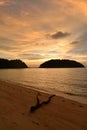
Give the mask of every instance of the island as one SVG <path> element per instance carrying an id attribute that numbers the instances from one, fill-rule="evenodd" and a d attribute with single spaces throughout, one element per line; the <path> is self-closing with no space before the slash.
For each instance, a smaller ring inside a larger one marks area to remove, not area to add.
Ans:
<path id="1" fill-rule="evenodd" d="M 0 69 L 7 68 L 28 68 L 28 66 L 22 61 L 18 59 L 14 60 L 12 60 L 4 59 L 0 58 Z"/>
<path id="2" fill-rule="evenodd" d="M 72 68 L 85 67 L 84 65 L 76 61 L 72 60 L 62 59 L 64 60 L 56 59 L 51 59 L 53 60 L 49 60 L 41 64 L 39 68 Z"/>

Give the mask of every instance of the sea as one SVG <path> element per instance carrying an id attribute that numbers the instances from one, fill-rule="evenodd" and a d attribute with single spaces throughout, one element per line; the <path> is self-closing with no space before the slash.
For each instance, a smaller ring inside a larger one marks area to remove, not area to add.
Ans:
<path id="1" fill-rule="evenodd" d="M 87 104 L 87 68 L 28 68 L 24 69 L 0 69 L 0 80 L 1 80 L 14 83 L 16 84 L 20 84 L 20 86 L 27 87 L 27 88 L 37 90 L 41 92 L 52 94 L 54 94 L 58 96 L 62 96 L 62 97 L 70 99 L 76 101 L 86 104 Z"/>

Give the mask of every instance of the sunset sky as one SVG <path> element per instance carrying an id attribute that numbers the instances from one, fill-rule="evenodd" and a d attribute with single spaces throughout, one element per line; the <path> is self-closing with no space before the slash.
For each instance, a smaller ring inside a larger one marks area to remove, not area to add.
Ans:
<path id="1" fill-rule="evenodd" d="M 85 65 L 87 65 L 87 0 L 0 0 L 0 58 L 15 59 L 21 59 L 31 67 L 38 66 L 45 61 L 51 59 L 69 59 L 76 60 L 84 64 Z"/>

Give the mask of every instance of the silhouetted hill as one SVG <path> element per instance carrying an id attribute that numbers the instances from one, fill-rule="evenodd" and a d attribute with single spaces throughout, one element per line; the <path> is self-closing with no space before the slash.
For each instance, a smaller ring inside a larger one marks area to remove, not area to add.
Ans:
<path id="1" fill-rule="evenodd" d="M 65 60 L 53 59 L 55 60 L 50 60 L 45 62 L 41 64 L 39 68 L 71 68 L 84 67 L 84 65 L 76 61 L 72 60 Z"/>
<path id="2" fill-rule="evenodd" d="M 1 59 L 0 60 L 0 68 L 28 68 L 28 66 L 22 61 L 17 59 L 15 60 Z"/>

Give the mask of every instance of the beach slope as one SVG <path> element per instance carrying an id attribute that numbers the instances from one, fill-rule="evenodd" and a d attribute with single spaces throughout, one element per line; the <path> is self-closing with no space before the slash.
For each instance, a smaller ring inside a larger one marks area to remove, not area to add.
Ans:
<path id="1" fill-rule="evenodd" d="M 44 105 L 33 112 L 30 112 L 30 108 L 35 105 L 37 100 L 36 97 L 38 93 L 38 92 L 31 89 L 25 88 L 23 86 L 11 83 L 0 81 L 0 130 L 87 130 L 87 105 L 83 104 L 73 101 L 66 99 L 62 97 L 54 96 L 48 104 Z M 39 92 L 39 96 L 38 97 L 40 102 L 46 101 L 50 95 Z"/>

